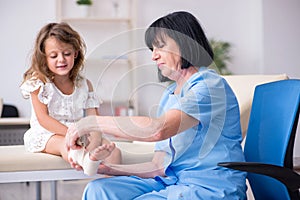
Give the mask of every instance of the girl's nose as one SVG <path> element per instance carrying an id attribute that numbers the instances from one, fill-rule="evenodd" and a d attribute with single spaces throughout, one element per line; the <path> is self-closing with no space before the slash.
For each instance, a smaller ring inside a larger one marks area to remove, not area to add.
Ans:
<path id="1" fill-rule="evenodd" d="M 65 56 L 61 53 L 59 54 L 58 55 L 58 59 L 60 62 L 65 60 Z"/>

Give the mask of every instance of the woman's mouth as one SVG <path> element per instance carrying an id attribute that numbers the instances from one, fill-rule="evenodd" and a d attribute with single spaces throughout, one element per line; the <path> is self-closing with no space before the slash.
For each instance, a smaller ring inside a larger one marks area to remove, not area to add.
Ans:
<path id="1" fill-rule="evenodd" d="M 163 66 L 163 64 L 162 63 L 158 63 L 157 65 L 160 70 Z"/>

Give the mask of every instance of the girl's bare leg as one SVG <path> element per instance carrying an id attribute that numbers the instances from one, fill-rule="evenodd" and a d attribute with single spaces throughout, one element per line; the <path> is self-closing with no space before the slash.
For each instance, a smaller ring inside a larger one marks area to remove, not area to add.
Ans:
<path id="1" fill-rule="evenodd" d="M 53 135 L 48 141 L 44 150 L 42 151 L 45 153 L 47 153 L 55 155 L 62 156 L 64 160 L 68 161 L 68 154 L 67 149 L 65 144 L 65 140 L 64 136 L 57 135 Z"/>

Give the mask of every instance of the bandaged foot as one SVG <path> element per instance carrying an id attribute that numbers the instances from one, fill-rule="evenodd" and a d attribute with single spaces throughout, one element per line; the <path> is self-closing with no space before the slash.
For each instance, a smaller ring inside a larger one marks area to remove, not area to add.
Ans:
<path id="1" fill-rule="evenodd" d="M 110 144 L 104 144 L 100 146 L 99 146 L 90 152 L 86 152 L 83 148 L 79 150 L 70 150 L 69 155 L 70 159 L 71 157 L 74 163 L 75 162 L 81 166 L 82 166 L 84 174 L 91 176 L 96 174 L 100 163 L 111 154 L 115 147 L 115 146 L 114 142 Z"/>
<path id="2" fill-rule="evenodd" d="M 85 152 L 84 148 L 79 150 L 70 150 L 69 155 L 72 159 L 72 160 L 81 166 L 82 166 L 84 174 L 89 175 L 87 176 L 92 176 L 96 174 L 100 163 L 103 161 L 101 160 L 94 160 L 90 159 L 90 156 L 88 152 Z"/>

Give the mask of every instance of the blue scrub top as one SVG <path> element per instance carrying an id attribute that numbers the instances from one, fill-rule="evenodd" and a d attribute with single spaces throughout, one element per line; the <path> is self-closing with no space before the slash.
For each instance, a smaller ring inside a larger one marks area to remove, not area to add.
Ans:
<path id="1" fill-rule="evenodd" d="M 165 112 L 172 109 L 180 110 L 200 121 L 198 125 L 163 141 L 157 142 L 155 149 L 158 151 L 165 151 L 167 154 L 164 165 L 167 177 L 156 177 L 155 179 L 161 181 L 167 185 L 187 185 L 198 188 L 198 192 L 201 191 L 201 197 L 205 197 L 205 191 L 213 192 L 217 196 L 222 196 L 226 194 L 236 195 L 241 199 L 245 199 L 246 191 L 246 173 L 217 166 L 217 162 L 234 161 L 244 161 L 244 157 L 241 145 L 242 138 L 240 122 L 240 116 L 238 102 L 233 92 L 227 82 L 214 71 L 204 68 L 200 68 L 198 73 L 194 74 L 186 83 L 178 95 L 173 94 L 177 84 L 175 83 L 169 86 L 163 94 L 158 112 L 159 117 Z"/>

